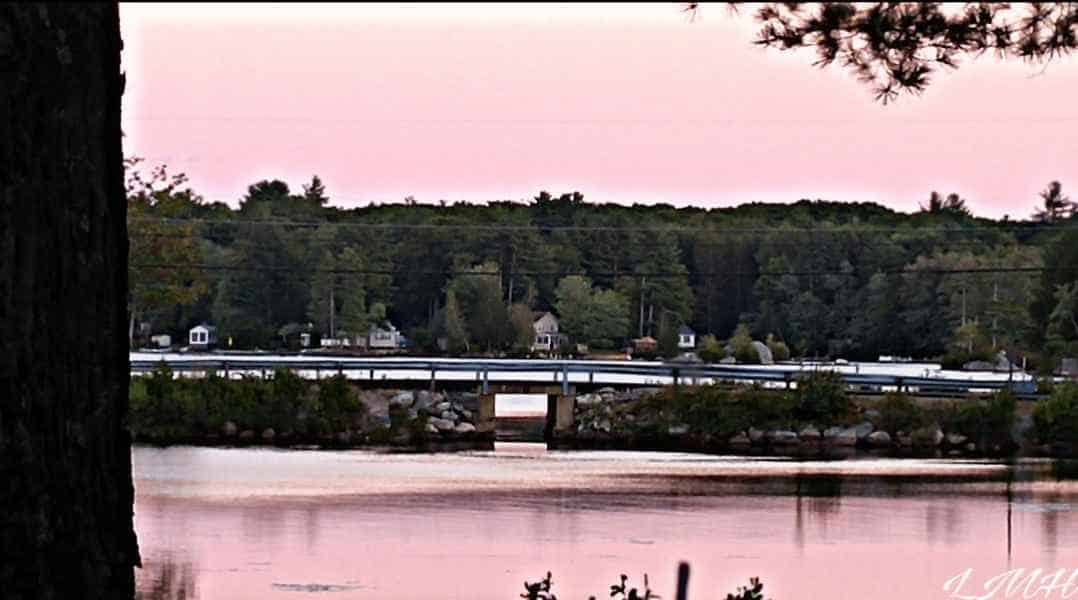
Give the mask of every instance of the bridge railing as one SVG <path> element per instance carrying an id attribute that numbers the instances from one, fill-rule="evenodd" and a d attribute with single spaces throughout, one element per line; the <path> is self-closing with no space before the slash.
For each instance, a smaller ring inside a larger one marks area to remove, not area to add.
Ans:
<path id="1" fill-rule="evenodd" d="M 1028 395 L 1034 391 L 1032 382 L 1026 375 L 1017 378 L 989 377 L 949 378 L 854 372 L 817 367 L 805 370 L 800 365 L 750 366 L 656 363 L 635 363 L 539 360 L 487 359 L 437 359 L 423 360 L 409 359 L 258 357 L 229 357 L 164 358 L 156 360 L 137 359 L 129 361 L 132 373 L 147 373 L 163 364 L 175 372 L 250 372 L 261 373 L 282 367 L 294 371 L 333 372 L 338 373 L 367 371 L 369 379 L 375 379 L 375 373 L 400 372 L 416 375 L 400 379 L 430 380 L 432 386 L 439 373 L 472 373 L 485 390 L 493 374 L 499 382 L 514 381 L 513 375 L 519 376 L 518 382 L 535 383 L 536 379 L 524 376 L 546 375 L 545 381 L 560 383 L 564 393 L 568 393 L 570 385 L 584 381 L 573 381 L 573 376 L 586 375 L 588 383 L 610 383 L 610 376 L 637 377 L 637 381 L 621 381 L 610 384 L 634 386 L 724 381 L 735 382 L 766 382 L 790 385 L 800 376 L 808 375 L 814 370 L 838 370 L 848 385 L 879 389 L 965 393 L 975 390 L 996 390 L 1009 388 Z"/>

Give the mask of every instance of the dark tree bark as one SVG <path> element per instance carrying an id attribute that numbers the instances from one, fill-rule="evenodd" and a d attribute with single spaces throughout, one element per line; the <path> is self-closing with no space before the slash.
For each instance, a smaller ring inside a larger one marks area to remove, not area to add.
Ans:
<path id="1" fill-rule="evenodd" d="M 121 72 L 118 9 L 116 4 L 59 5 L 37 4 L 0 4 L 0 596 L 7 599 L 133 598 L 133 568 L 139 561 L 133 525 L 130 437 L 125 424 L 129 378 L 126 328 L 127 260 L 126 215 L 120 126 Z"/>

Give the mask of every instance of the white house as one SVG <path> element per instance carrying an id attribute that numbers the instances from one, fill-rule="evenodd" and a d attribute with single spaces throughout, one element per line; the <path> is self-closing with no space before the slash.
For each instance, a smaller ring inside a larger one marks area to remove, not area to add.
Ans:
<path id="1" fill-rule="evenodd" d="M 217 338 L 216 327 L 203 323 L 190 329 L 189 334 L 189 346 L 194 349 L 209 349 L 217 344 Z"/>
<path id="2" fill-rule="evenodd" d="M 683 324 L 680 328 L 678 334 L 678 346 L 679 350 L 693 350 L 696 346 L 696 334 L 691 328 Z"/>
<path id="3" fill-rule="evenodd" d="M 371 324 L 367 340 L 367 348 L 371 350 L 399 350 L 401 347 L 401 335 L 399 330 L 391 323 L 386 321 L 382 326 Z"/>
<path id="4" fill-rule="evenodd" d="M 559 333 L 559 322 L 556 316 L 549 312 L 545 312 L 539 318 L 534 321 L 533 325 L 535 332 L 535 337 L 532 347 L 532 351 L 537 352 L 550 352 L 558 349 L 565 337 Z"/>
<path id="5" fill-rule="evenodd" d="M 151 336 L 151 342 L 155 347 L 160 348 L 167 348 L 171 347 L 171 336 L 167 334 L 160 334 Z"/>

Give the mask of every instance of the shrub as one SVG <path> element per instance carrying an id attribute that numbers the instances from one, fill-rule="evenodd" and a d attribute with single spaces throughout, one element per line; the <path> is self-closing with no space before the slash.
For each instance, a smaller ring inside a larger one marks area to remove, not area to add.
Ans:
<path id="1" fill-rule="evenodd" d="M 741 407 L 744 415 L 744 429 L 753 426 L 759 428 L 769 428 L 792 427 L 795 421 L 798 399 L 794 394 L 764 389 L 757 384 L 753 386 L 742 388 L 735 393 L 736 400 Z"/>
<path id="2" fill-rule="evenodd" d="M 784 361 L 790 359 L 790 351 L 787 345 L 782 341 L 775 338 L 773 334 L 768 334 L 766 340 L 766 344 L 770 351 L 771 351 L 773 360 L 778 361 Z"/>
<path id="3" fill-rule="evenodd" d="M 803 421 L 818 423 L 829 423 L 840 422 L 850 415 L 852 405 L 846 393 L 845 381 L 838 372 L 827 370 L 820 370 L 798 378 L 796 394 L 797 401 L 796 416 Z"/>
<path id="4" fill-rule="evenodd" d="M 758 354 L 752 345 L 752 338 L 748 327 L 744 324 L 739 324 L 736 328 L 734 333 L 728 342 L 733 355 L 739 363 L 752 364 L 760 364 L 760 359 Z"/>
<path id="5" fill-rule="evenodd" d="M 365 416 L 368 410 L 348 383 L 346 378 L 342 375 L 336 375 L 320 381 L 319 386 L 317 407 L 328 429 L 332 431 L 342 431 L 348 429 L 356 416 Z"/>
<path id="6" fill-rule="evenodd" d="M 700 359 L 706 362 L 713 363 L 719 362 L 725 356 L 725 352 L 721 344 L 714 335 L 708 334 L 701 338 L 700 346 L 697 353 Z"/>
<path id="7" fill-rule="evenodd" d="M 892 392 L 887 394 L 881 402 L 878 409 L 881 414 L 879 428 L 893 435 L 900 431 L 909 433 L 928 424 L 928 417 L 924 410 L 905 394 Z"/>
<path id="8" fill-rule="evenodd" d="M 1037 404 L 1033 410 L 1033 418 L 1035 435 L 1041 443 L 1048 443 L 1061 442 L 1074 444 L 1078 442 L 1078 384 L 1068 383 L 1054 387 L 1049 398 Z"/>
<path id="9" fill-rule="evenodd" d="M 989 448 L 996 446 L 1003 448 L 1010 448 L 1014 446 L 1012 431 L 1015 421 L 1016 400 L 1010 391 L 1003 390 L 986 399 L 974 399 L 946 406 L 940 411 L 939 420 L 944 430 L 950 433 L 958 433 L 968 438 L 982 448 Z"/>

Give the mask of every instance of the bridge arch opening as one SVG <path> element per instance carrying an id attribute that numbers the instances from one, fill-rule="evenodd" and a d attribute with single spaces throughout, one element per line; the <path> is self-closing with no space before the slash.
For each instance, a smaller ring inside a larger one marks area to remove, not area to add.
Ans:
<path id="1" fill-rule="evenodd" d="M 549 396 L 545 394 L 511 393 L 496 393 L 494 398 L 495 439 L 499 441 L 520 441 L 539 442 L 544 441 L 545 432 L 548 427 L 548 418 Z"/>

